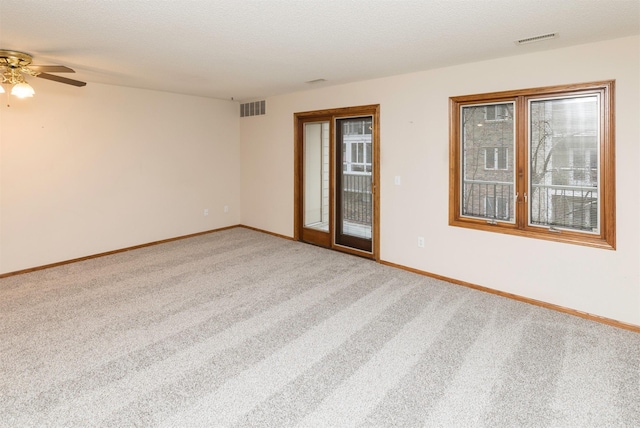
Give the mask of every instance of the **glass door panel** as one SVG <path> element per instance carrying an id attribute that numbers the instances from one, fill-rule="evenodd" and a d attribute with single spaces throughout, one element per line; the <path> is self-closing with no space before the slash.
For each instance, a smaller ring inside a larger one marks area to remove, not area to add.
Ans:
<path id="1" fill-rule="evenodd" d="M 335 240 L 337 244 L 368 252 L 372 252 L 373 199 L 372 176 L 374 164 L 372 156 L 373 132 L 373 116 L 352 118 L 342 118 L 336 119 L 336 223 Z"/>
<path id="2" fill-rule="evenodd" d="M 329 122 L 319 122 L 315 123 L 305 123 L 304 128 L 304 151 L 303 155 L 304 185 L 304 198 L 303 221 L 304 227 L 325 231 L 329 231 Z"/>
<path id="3" fill-rule="evenodd" d="M 300 134 L 302 138 L 300 147 L 301 151 L 300 163 L 301 171 L 301 193 L 300 208 L 301 232 L 300 237 L 303 241 L 328 248 L 332 246 L 331 233 L 331 206 L 332 202 L 330 197 L 331 181 L 330 173 L 331 169 L 330 156 L 331 122 L 323 118 L 301 123 Z"/>

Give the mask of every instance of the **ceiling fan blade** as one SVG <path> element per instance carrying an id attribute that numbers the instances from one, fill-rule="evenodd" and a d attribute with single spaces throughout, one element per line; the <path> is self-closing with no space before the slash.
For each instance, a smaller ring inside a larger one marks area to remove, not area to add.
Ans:
<path id="1" fill-rule="evenodd" d="M 68 67 L 60 65 L 29 65 L 28 68 L 34 71 L 39 72 L 46 72 L 67 73 L 75 73 L 75 71 Z"/>
<path id="2" fill-rule="evenodd" d="M 67 84 L 79 87 L 85 86 L 87 82 L 84 82 L 67 78 L 49 74 L 47 73 L 41 73 L 37 75 L 37 77 L 58 82 Z"/>

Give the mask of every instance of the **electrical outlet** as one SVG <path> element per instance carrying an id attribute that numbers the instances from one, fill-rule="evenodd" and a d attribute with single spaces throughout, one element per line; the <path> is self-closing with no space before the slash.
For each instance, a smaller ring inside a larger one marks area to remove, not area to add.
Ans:
<path id="1" fill-rule="evenodd" d="M 228 213 L 229 212 L 229 208 L 226 204 L 223 209 L 224 211 L 224 213 Z"/>
<path id="2" fill-rule="evenodd" d="M 417 240 L 417 246 L 420 248 L 424 248 L 425 246 L 425 241 L 424 237 L 418 237 Z"/>
<path id="3" fill-rule="evenodd" d="M 399 186 L 400 184 L 401 186 L 401 177 L 399 176 L 395 176 L 394 179 L 394 184 Z"/>
<path id="4" fill-rule="evenodd" d="M 208 209 L 204 209 L 204 216 L 208 216 L 209 215 L 209 211 Z"/>

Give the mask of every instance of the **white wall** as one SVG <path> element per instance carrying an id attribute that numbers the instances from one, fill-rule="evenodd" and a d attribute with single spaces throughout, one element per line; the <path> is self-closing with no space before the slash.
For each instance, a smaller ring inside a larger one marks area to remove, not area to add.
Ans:
<path id="1" fill-rule="evenodd" d="M 304 111 L 380 103 L 381 110 L 381 259 L 398 264 L 633 324 L 640 325 L 640 183 L 638 172 L 640 161 L 640 42 L 637 36 L 569 48 L 500 59 L 267 98 L 267 115 L 242 119 L 240 123 L 242 178 L 242 224 L 293 237 L 293 113 Z M 459 228 L 448 226 L 448 100 L 451 96 L 601 80 L 616 79 L 617 250 L 613 251 Z M 416 236 L 427 237 L 426 249 L 417 248 Z M 393 177 L 402 176 L 402 186 L 395 186 Z"/>
<path id="2" fill-rule="evenodd" d="M 76 88 L 38 79 L 29 79 L 36 92 L 35 98 L 23 100 L 1 94 L 0 118 L 0 274 L 236 224 L 240 221 L 239 113 L 237 103 L 151 91 L 94 84 Z M 223 213 L 223 205 L 231 207 L 228 214 Z M 202 215 L 205 208 L 209 209 L 209 216 Z"/>
<path id="3" fill-rule="evenodd" d="M 80 89 L 38 79 L 30 79 L 37 93 L 34 99 L 18 101 L 2 94 L 0 106 L 0 274 L 240 223 L 288 236 L 293 236 L 293 112 L 380 103 L 381 109 L 381 256 L 383 260 L 633 324 L 640 325 L 640 143 L 640 37 L 631 37 L 569 48 L 307 91 L 267 99 L 267 115 L 239 119 L 237 103 L 150 91 L 93 84 Z M 448 226 L 448 100 L 450 96 L 616 78 L 617 251 L 610 251 Z M 427 247 L 419 250 L 415 243 L 418 235 L 427 237 Z M 393 176 L 402 176 L 402 186 L 393 185 Z M 228 214 L 223 213 L 223 205 L 231 207 Z M 206 207 L 211 215 L 202 216 Z"/>

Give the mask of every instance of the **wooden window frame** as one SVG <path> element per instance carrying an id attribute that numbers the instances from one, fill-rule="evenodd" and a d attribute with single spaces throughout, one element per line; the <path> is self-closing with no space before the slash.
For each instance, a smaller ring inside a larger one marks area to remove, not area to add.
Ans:
<path id="1" fill-rule="evenodd" d="M 449 97 L 450 140 L 449 157 L 450 164 L 449 189 L 449 224 L 454 226 L 587 246 L 615 250 L 616 245 L 615 186 L 615 129 L 614 96 L 615 80 L 609 80 L 586 83 L 554 86 L 461 96 Z M 528 202 L 524 196 L 527 191 L 529 176 L 528 156 L 529 134 L 529 101 L 554 97 L 573 96 L 586 94 L 600 94 L 599 128 L 600 180 L 598 189 L 600 217 L 599 233 L 590 233 L 564 229 L 560 230 L 529 225 Z M 516 162 L 515 169 L 517 197 L 515 203 L 515 223 L 488 221 L 484 219 L 461 216 L 461 181 L 462 177 L 461 156 L 461 109 L 466 105 L 473 105 L 483 103 L 498 103 L 508 101 L 515 101 L 515 154 Z"/>

